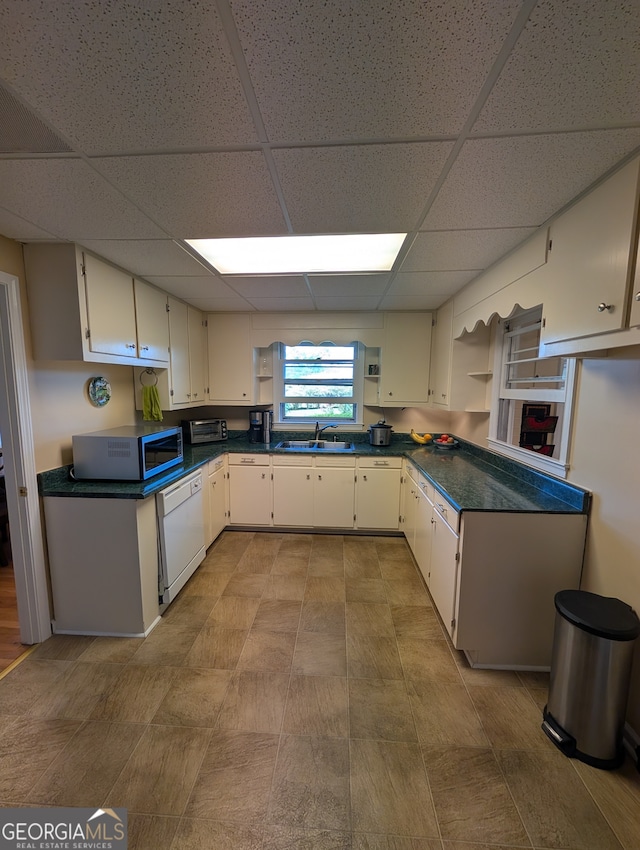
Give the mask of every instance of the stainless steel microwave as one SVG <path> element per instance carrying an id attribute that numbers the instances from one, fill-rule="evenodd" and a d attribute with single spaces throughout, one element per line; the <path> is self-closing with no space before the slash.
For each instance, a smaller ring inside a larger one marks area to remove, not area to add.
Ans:
<path id="1" fill-rule="evenodd" d="M 183 459 L 183 439 L 180 427 L 165 427 L 154 425 L 143 424 L 113 428 L 72 436 L 73 462 L 73 476 L 77 479 L 143 481 L 181 463 Z"/>
<path id="2" fill-rule="evenodd" d="M 182 425 L 185 441 L 190 444 L 197 444 L 222 441 L 227 439 L 227 422 L 223 419 L 202 419 L 198 420 L 183 420 Z"/>

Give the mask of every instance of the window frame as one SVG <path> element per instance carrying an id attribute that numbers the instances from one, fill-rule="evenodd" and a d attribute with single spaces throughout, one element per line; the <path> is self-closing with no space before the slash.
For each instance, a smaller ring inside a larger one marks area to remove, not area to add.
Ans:
<path id="1" fill-rule="evenodd" d="M 285 343 L 279 342 L 274 345 L 273 389 L 274 393 L 274 424 L 281 428 L 290 427 L 300 430 L 315 428 L 316 420 L 322 425 L 332 424 L 339 428 L 351 430 L 363 426 L 364 366 L 364 346 L 359 342 L 339 343 L 328 339 L 318 343 L 302 340 L 297 343 Z M 306 346 L 335 346 L 340 348 L 353 347 L 353 390 L 351 396 L 341 397 L 308 397 L 318 401 L 339 401 L 353 405 L 354 413 L 353 417 L 348 419 L 325 416 L 306 417 L 284 416 L 284 405 L 293 400 L 285 396 L 286 383 L 297 383 L 285 379 L 285 368 L 287 363 L 304 363 L 305 361 L 297 361 L 287 360 L 285 356 L 286 347 Z"/>
<path id="2" fill-rule="evenodd" d="M 533 468 L 561 478 L 566 478 L 570 467 L 569 454 L 577 370 L 576 358 L 560 357 L 564 364 L 562 375 L 564 382 L 563 389 L 544 389 L 544 379 L 539 379 L 539 388 L 527 388 L 519 389 L 507 386 L 509 382 L 507 372 L 509 362 L 507 356 L 510 340 L 515 336 L 541 327 L 542 315 L 542 305 L 530 310 L 523 310 L 511 316 L 508 320 L 497 319 L 495 333 L 494 362 L 494 374 L 489 427 L 488 446 L 496 452 Z M 562 405 L 557 426 L 557 459 L 543 455 L 500 438 L 501 429 L 513 434 L 513 418 L 517 401 L 528 402 L 550 402 Z M 553 358 L 535 357 L 531 361 L 551 360 L 559 357 L 555 354 Z M 549 376 L 549 383 L 557 382 L 559 376 Z M 515 321 L 517 327 L 510 330 Z"/>

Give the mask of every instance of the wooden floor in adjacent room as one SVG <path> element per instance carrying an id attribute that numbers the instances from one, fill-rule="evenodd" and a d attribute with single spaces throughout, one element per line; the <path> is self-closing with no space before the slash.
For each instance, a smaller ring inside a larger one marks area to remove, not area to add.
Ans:
<path id="1" fill-rule="evenodd" d="M 29 648 L 20 641 L 14 572 L 12 563 L 9 559 L 9 565 L 0 567 L 0 674 Z"/>

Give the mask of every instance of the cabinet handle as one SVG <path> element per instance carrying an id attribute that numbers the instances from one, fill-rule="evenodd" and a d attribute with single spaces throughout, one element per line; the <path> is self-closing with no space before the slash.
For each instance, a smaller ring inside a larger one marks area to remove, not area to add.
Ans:
<path id="1" fill-rule="evenodd" d="M 132 350 L 136 348 L 136 345 L 133 343 L 129 344 L 125 344 L 125 347 Z"/>
<path id="2" fill-rule="evenodd" d="M 266 475 L 266 473 L 262 473 L 261 478 L 264 479 L 265 479 Z"/>
<path id="3" fill-rule="evenodd" d="M 640 291 L 638 291 L 635 295 L 635 300 L 639 302 L 640 302 Z"/>
<path id="4" fill-rule="evenodd" d="M 601 302 L 598 306 L 597 308 L 598 312 L 604 312 L 605 310 L 610 312 L 614 309 L 614 305 Z"/>
<path id="5" fill-rule="evenodd" d="M 307 480 L 310 480 L 311 477 L 310 474 L 307 474 L 306 477 Z"/>
<path id="6" fill-rule="evenodd" d="M 242 393 L 243 397 L 246 397 L 247 393 L 245 392 Z"/>
<path id="7" fill-rule="evenodd" d="M 252 464 L 255 463 L 255 458 L 241 458 L 241 463 L 248 463 Z"/>
<path id="8" fill-rule="evenodd" d="M 363 475 L 363 481 L 367 482 L 365 481 L 367 481 L 367 476 L 365 475 Z"/>
<path id="9" fill-rule="evenodd" d="M 388 396 L 392 396 L 392 392 L 390 390 L 388 393 Z"/>
<path id="10" fill-rule="evenodd" d="M 318 475 L 318 480 L 322 480 L 322 475 Z"/>
<path id="11" fill-rule="evenodd" d="M 141 349 L 143 351 L 147 351 L 149 350 L 149 346 L 142 346 Z"/>
<path id="12" fill-rule="evenodd" d="M 198 393 L 197 392 L 193 394 L 194 398 L 197 398 L 198 397 Z"/>
<path id="13" fill-rule="evenodd" d="M 386 461 L 374 461 L 374 466 L 388 466 L 390 462 Z"/>

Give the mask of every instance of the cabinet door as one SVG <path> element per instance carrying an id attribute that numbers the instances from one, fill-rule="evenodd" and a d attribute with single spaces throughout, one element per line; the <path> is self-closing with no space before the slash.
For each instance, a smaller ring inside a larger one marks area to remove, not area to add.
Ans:
<path id="1" fill-rule="evenodd" d="M 169 321 L 171 382 L 170 397 L 171 405 L 186 405 L 191 402 L 189 358 L 189 342 L 188 309 L 185 303 L 169 297 Z"/>
<path id="2" fill-rule="evenodd" d="M 169 329 L 167 307 L 167 294 L 138 279 L 134 279 L 134 287 L 137 333 L 138 347 L 138 355 L 140 359 L 164 362 L 169 362 Z"/>
<path id="3" fill-rule="evenodd" d="M 131 276 L 85 253 L 84 258 L 85 287 L 89 330 L 89 347 L 92 352 L 97 353 L 137 358 L 137 339 L 133 281 Z"/>
<path id="4" fill-rule="evenodd" d="M 405 471 L 402 487 L 402 517 L 403 531 L 408 544 L 415 556 L 415 542 L 417 499 L 416 497 L 417 485 L 411 476 Z"/>
<path id="5" fill-rule="evenodd" d="M 416 491 L 416 501 L 414 557 L 428 587 L 430 587 L 431 581 L 430 571 L 431 567 L 432 521 L 432 504 L 425 492 L 418 487 Z"/>
<path id="6" fill-rule="evenodd" d="M 273 517 L 275 525 L 286 526 L 300 526 L 311 527 L 314 523 L 313 495 L 314 481 L 314 469 L 310 467 L 273 467 Z"/>
<path id="7" fill-rule="evenodd" d="M 319 527 L 342 528 L 354 528 L 354 518 L 355 476 L 353 468 L 323 468 L 315 470 L 314 489 L 314 525 Z"/>
<path id="8" fill-rule="evenodd" d="M 449 405 L 449 398 L 451 378 L 452 334 L 453 301 L 449 301 L 437 311 L 432 340 L 430 371 L 430 398 L 432 403 L 436 405 Z"/>
<path id="9" fill-rule="evenodd" d="M 455 602 L 457 582 L 458 552 L 458 545 L 459 537 L 447 524 L 435 506 L 432 511 L 432 518 L 431 563 L 430 568 L 429 591 L 440 616 L 448 632 L 452 637 L 455 625 Z"/>
<path id="10" fill-rule="evenodd" d="M 410 404 L 426 404 L 428 399 L 432 313 L 389 313 L 385 315 L 384 344 L 381 353 L 380 378 L 380 406 L 404 406 Z"/>
<path id="11" fill-rule="evenodd" d="M 251 317 L 247 314 L 208 314 L 209 400 L 213 402 L 249 405 L 256 402 L 256 379 L 254 363 L 254 353 L 251 341 Z"/>
<path id="12" fill-rule="evenodd" d="M 221 467 L 208 477 L 209 503 L 209 543 L 213 542 L 222 531 L 226 525 L 226 514 L 227 508 L 225 468 Z"/>
<path id="13" fill-rule="evenodd" d="M 188 341 L 190 388 L 190 401 L 194 404 L 204 404 L 206 400 L 205 395 L 206 349 L 206 331 L 203 314 L 195 308 L 187 305 Z"/>
<path id="14" fill-rule="evenodd" d="M 271 525 L 271 490 L 270 471 L 268 467 L 262 466 L 255 467 L 230 465 L 229 470 L 229 519 L 231 524 L 264 525 Z"/>
<path id="15" fill-rule="evenodd" d="M 550 234 L 552 243 L 547 264 L 541 340 L 543 344 L 613 331 L 625 327 L 628 294 L 631 284 L 629 277 L 631 260 L 635 253 L 635 233 L 638 198 L 638 178 L 639 160 L 634 160 L 587 195 L 551 224 Z"/>
<path id="16" fill-rule="evenodd" d="M 381 529 L 397 530 L 399 526 L 400 500 L 400 469 L 389 469 L 367 468 L 358 470 L 356 490 L 356 524 L 358 528 Z"/>

